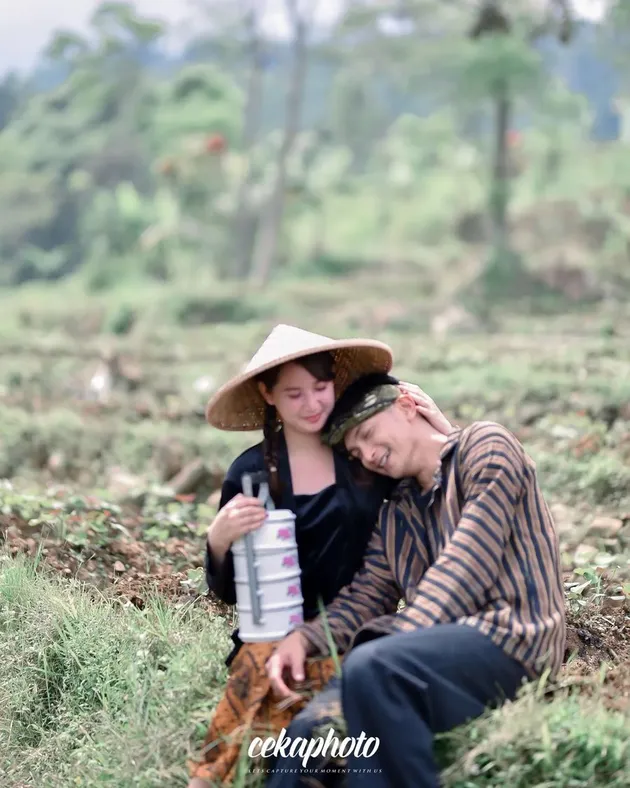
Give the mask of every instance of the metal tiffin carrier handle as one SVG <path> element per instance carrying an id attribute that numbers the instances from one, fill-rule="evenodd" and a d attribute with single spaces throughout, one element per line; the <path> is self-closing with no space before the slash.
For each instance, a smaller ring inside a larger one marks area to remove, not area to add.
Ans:
<path id="1" fill-rule="evenodd" d="M 254 547 L 253 534 L 247 533 L 244 537 L 248 574 L 248 578 L 253 622 L 257 625 L 264 623 L 261 608 L 261 601 L 262 593 L 259 588 L 258 584 L 257 565 Z M 275 508 L 269 492 L 268 482 L 260 482 L 258 497 L 263 503 L 267 510 Z M 248 497 L 253 497 L 253 475 L 245 473 L 241 478 L 243 494 Z"/>

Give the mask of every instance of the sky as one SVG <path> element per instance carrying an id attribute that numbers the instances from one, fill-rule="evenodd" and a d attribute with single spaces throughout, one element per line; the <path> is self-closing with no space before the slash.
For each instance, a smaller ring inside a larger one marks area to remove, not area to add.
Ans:
<path id="1" fill-rule="evenodd" d="M 29 70 L 35 64 L 38 54 L 50 39 L 54 30 L 61 28 L 83 31 L 99 0 L 0 0 L 0 74 L 13 70 Z M 166 20 L 177 25 L 181 32 L 179 41 L 186 36 L 186 29 L 190 30 L 190 20 L 201 19 L 191 0 L 135 0 L 134 4 L 141 14 Z M 287 29 L 283 11 L 284 0 L 259 0 L 266 4 L 265 25 L 269 33 L 281 35 Z M 605 0 L 570 0 L 581 16 L 593 19 L 600 18 Z M 317 3 L 319 22 L 330 22 L 337 16 L 343 0 L 311 0 Z M 172 45 L 177 46 L 178 40 L 173 38 Z"/>

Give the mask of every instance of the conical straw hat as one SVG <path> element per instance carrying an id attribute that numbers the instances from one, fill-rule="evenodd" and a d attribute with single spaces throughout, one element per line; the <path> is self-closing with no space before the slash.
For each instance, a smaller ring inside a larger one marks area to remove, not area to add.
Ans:
<path id="1" fill-rule="evenodd" d="M 263 429 L 265 413 L 265 402 L 259 391 L 255 378 L 261 373 L 281 364 L 315 353 L 330 351 L 334 358 L 335 377 L 334 382 L 337 397 L 356 378 L 372 372 L 390 372 L 393 361 L 392 350 L 386 345 L 375 340 L 361 339 L 336 340 L 291 326 L 283 324 L 276 326 L 242 372 L 220 388 L 209 401 L 206 410 L 207 421 L 213 426 L 226 431 L 241 431 Z"/>

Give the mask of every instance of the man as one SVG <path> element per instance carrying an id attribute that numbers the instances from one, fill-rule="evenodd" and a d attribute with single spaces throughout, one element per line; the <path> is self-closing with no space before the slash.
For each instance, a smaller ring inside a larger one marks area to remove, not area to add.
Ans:
<path id="1" fill-rule="evenodd" d="M 370 470 L 401 480 L 391 501 L 384 503 L 362 569 L 325 612 L 336 648 L 345 653 L 341 684 L 323 691 L 328 700 L 339 691 L 349 737 L 379 737 L 379 750 L 368 759 L 348 756 L 347 786 L 435 788 L 440 781 L 433 755 L 433 736 L 481 715 L 486 707 L 514 698 L 523 680 L 538 678 L 547 669 L 553 677 L 562 665 L 565 643 L 565 619 L 559 547 L 552 519 L 539 487 L 535 466 L 513 434 L 498 423 L 478 422 L 444 435 L 418 413 L 414 402 L 386 375 L 371 375 L 357 381 L 342 395 L 325 428 L 328 443 L 341 447 Z M 285 669 L 300 681 L 306 656 L 330 651 L 321 616 L 287 636 L 267 664 L 273 686 L 280 695 L 292 695 L 283 678 Z M 273 777 L 271 786 L 301 784 Z M 299 714 L 293 730 L 305 735 Z M 296 766 L 281 761 L 276 767 Z M 398 610 L 400 597 L 407 605 Z"/>

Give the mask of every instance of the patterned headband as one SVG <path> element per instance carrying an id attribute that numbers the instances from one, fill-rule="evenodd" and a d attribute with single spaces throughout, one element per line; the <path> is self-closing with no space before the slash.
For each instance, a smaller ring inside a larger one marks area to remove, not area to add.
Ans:
<path id="1" fill-rule="evenodd" d="M 364 394 L 359 401 L 348 410 L 344 409 L 337 412 L 333 410 L 328 428 L 322 435 L 322 439 L 328 446 L 333 447 L 341 443 L 345 435 L 349 430 L 378 413 L 391 406 L 399 397 L 401 393 L 398 386 L 391 384 L 384 384 L 373 388 Z"/>

